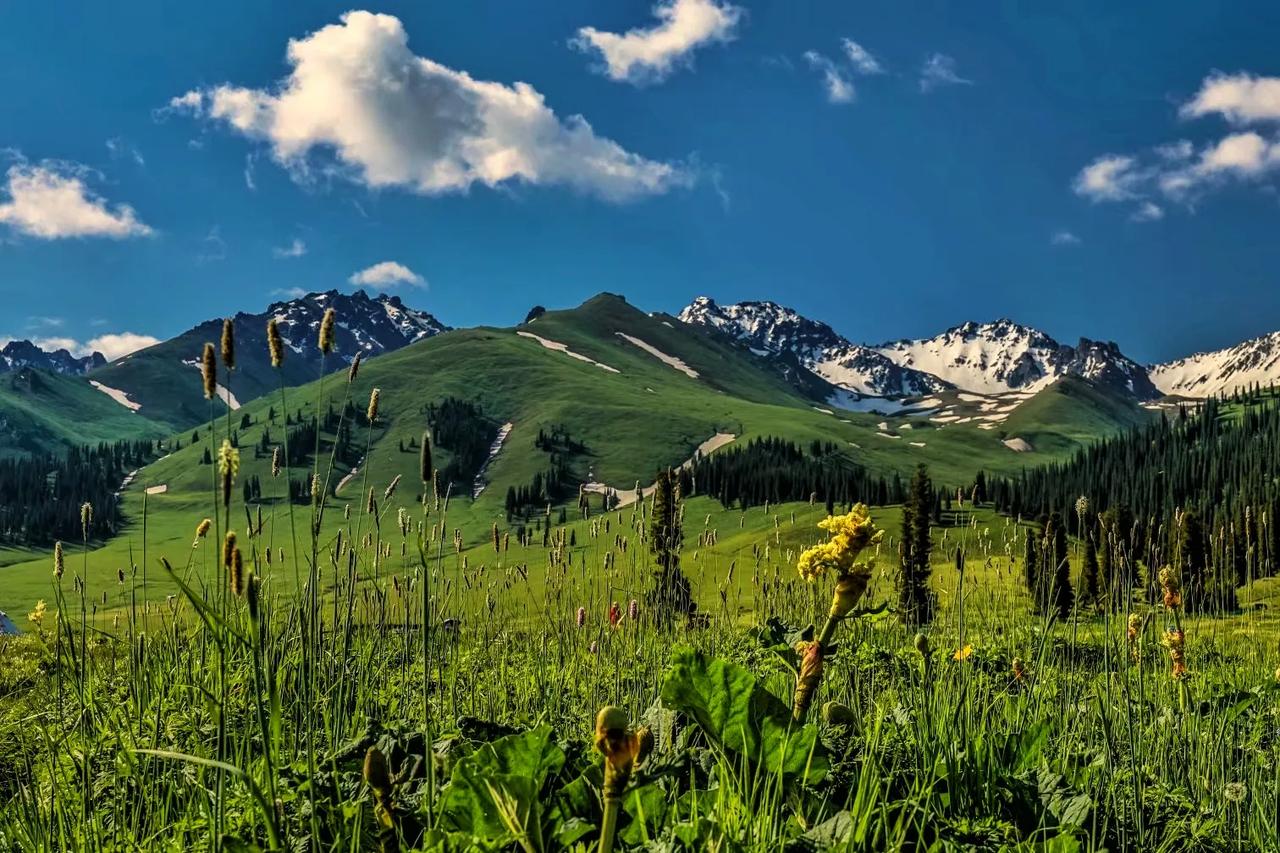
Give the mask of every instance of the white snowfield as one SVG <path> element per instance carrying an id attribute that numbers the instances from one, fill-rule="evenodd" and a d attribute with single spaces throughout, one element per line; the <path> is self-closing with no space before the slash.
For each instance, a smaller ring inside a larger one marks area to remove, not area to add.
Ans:
<path id="1" fill-rule="evenodd" d="M 1032 445 L 1024 439 L 1017 437 L 1006 439 L 1003 442 L 1004 445 L 1015 452 L 1019 453 L 1032 451 L 1034 449 Z"/>
<path id="2" fill-rule="evenodd" d="M 486 488 L 487 484 L 485 474 L 490 464 L 498 454 L 514 426 L 513 422 L 506 422 L 499 430 L 490 446 L 485 460 L 480 467 L 473 482 L 472 494 L 474 498 L 478 498 Z"/>
<path id="3" fill-rule="evenodd" d="M 610 492 L 616 493 L 618 500 L 616 506 L 620 508 L 634 504 L 639 496 L 634 486 L 620 487 L 610 486 L 601 482 L 588 482 L 583 485 L 583 490 L 590 493 L 599 494 Z M 736 435 L 729 433 L 717 433 L 700 444 L 690 458 L 681 464 L 680 469 L 691 467 L 696 460 L 730 443 L 736 439 Z M 649 494 L 656 484 L 651 484 L 640 489 L 645 494 Z"/>
<path id="4" fill-rule="evenodd" d="M 1274 384 L 1280 377 L 1280 332 L 1274 332 L 1222 350 L 1195 354 L 1186 358 L 1152 366 L 1149 373 L 1152 382 L 1163 394 L 1205 397 L 1232 392 L 1240 388 L 1257 384 L 1264 387 Z"/>
<path id="5" fill-rule="evenodd" d="M 240 403 L 232 393 L 227 388 L 220 384 L 216 384 L 215 388 L 217 396 L 227 404 L 230 409 L 235 410 L 240 408 Z M 182 363 L 193 367 L 198 371 L 203 370 L 199 360 L 183 360 Z"/>
<path id="6" fill-rule="evenodd" d="M 106 394 L 121 405 L 135 412 L 141 408 L 141 404 L 130 400 L 127 393 L 119 389 L 112 388 L 104 385 L 96 380 L 90 380 L 91 386 Z"/>
<path id="7" fill-rule="evenodd" d="M 665 353 L 655 347 L 640 339 L 619 331 L 615 334 L 632 344 L 640 348 L 666 364 L 694 379 L 699 378 L 699 373 L 680 359 Z"/>
<path id="8" fill-rule="evenodd" d="M 545 348 L 563 353 L 574 359 L 590 364 L 612 373 L 621 373 L 617 369 L 569 349 L 565 344 L 550 340 L 524 330 L 517 330 L 518 335 L 534 340 Z"/>

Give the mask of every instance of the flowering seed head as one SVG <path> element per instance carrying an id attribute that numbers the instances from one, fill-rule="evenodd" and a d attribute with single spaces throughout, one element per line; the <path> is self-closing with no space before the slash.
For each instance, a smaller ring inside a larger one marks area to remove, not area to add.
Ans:
<path id="1" fill-rule="evenodd" d="M 223 323 L 221 339 L 221 355 L 224 366 L 229 370 L 233 370 L 235 366 L 235 352 L 233 323 L 231 319 L 224 319 Z"/>
<path id="2" fill-rule="evenodd" d="M 278 325 L 277 319 L 273 317 L 267 322 L 267 338 L 270 357 L 273 368 L 281 368 L 285 356 L 284 343 Z"/>
<path id="3" fill-rule="evenodd" d="M 326 355 L 332 352 L 334 348 L 334 330 L 336 319 L 336 311 L 332 308 L 327 308 L 322 319 L 319 331 L 318 345 L 321 352 Z"/>
<path id="4" fill-rule="evenodd" d="M 206 399 L 213 399 L 217 389 L 216 382 L 216 358 L 213 343 L 206 343 L 202 352 L 201 365 L 202 378 L 204 395 Z"/>

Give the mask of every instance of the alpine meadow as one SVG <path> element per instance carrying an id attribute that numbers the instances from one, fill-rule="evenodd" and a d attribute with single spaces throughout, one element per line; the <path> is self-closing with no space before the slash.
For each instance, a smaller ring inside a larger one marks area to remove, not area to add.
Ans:
<path id="1" fill-rule="evenodd" d="M 1280 851 L 1280 207 L 1280 10 L 1267 3 L 1120 8 L 1092 0 L 1033 9 L 909 1 L 901 4 L 703 0 L 550 4 L 214 5 L 190 8 L 131 2 L 0 9 L 0 296 L 0 851 L 742 852 L 787 851 Z"/>

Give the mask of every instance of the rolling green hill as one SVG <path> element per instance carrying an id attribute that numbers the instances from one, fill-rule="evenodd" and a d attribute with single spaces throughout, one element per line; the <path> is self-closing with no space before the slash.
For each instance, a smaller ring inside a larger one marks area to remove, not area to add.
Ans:
<path id="1" fill-rule="evenodd" d="M 0 456 L 43 454 L 60 452 L 69 446 L 138 438 L 158 438 L 170 432 L 167 425 L 155 422 L 124 405 L 83 378 L 25 368 L 11 373 L 0 374 Z"/>
<path id="2" fill-rule="evenodd" d="M 299 489 L 311 475 L 311 459 L 276 479 L 271 476 L 271 450 L 317 415 L 334 427 L 346 401 L 345 455 L 329 473 L 327 537 L 341 524 L 343 504 L 358 503 L 370 489 L 378 499 L 397 475 L 403 482 L 384 508 L 415 506 L 421 493 L 416 442 L 428 426 L 428 407 L 450 397 L 465 400 L 481 412 L 474 423 L 488 435 L 507 423 L 510 430 L 483 473 L 484 489 L 473 499 L 469 483 L 459 483 L 448 505 L 447 527 L 459 531 L 466 548 L 485 547 L 493 524 L 512 532 L 521 519 L 508 523 L 504 506 L 507 490 L 529 484 L 552 465 L 553 454 L 536 446 L 539 434 L 559 430 L 572 438 L 575 449 L 555 452 L 570 473 L 571 484 L 592 480 L 623 491 L 651 481 L 658 468 L 681 463 L 712 435 L 733 435 L 735 445 L 760 436 L 782 436 L 804 447 L 815 441 L 831 442 L 847 460 L 880 474 L 908 474 L 920 461 L 928 464 L 938 485 L 967 485 L 978 469 L 1006 474 L 1057 457 L 1101 432 L 1113 431 L 1143 416 L 1082 383 L 1063 383 L 1019 404 L 999 430 L 972 424 L 938 423 L 914 414 L 890 418 L 816 406 L 765 361 L 711 333 L 635 309 L 620 297 L 606 294 L 515 328 L 473 328 L 440 334 L 366 362 L 350 385 L 344 372 L 258 398 L 198 429 L 197 443 L 186 429 L 165 444 L 180 447 L 142 470 L 123 495 L 126 523 L 122 533 L 107 543 L 92 543 L 85 560 L 90 591 L 111 592 L 119 569 L 148 561 L 152 598 L 174 590 L 154 570 L 159 554 L 182 566 L 190 558 L 193 529 L 202 517 L 213 515 L 214 466 L 203 462 L 229 434 L 238 443 L 241 460 L 235 503 L 245 482 L 260 484 L 260 505 L 277 546 L 290 541 L 289 480 Z M 48 555 L 0 551 L 0 609 L 19 610 L 48 585 Z M 325 473 L 337 436 L 332 428 L 322 432 L 319 469 Z M 294 527 L 305 540 L 310 510 L 305 497 L 294 508 Z M 372 428 L 364 422 L 365 410 L 373 388 L 379 388 L 379 414 Z M 1003 440 L 1016 431 L 1036 446 L 1030 452 L 1014 452 Z M 200 374 L 187 366 L 175 377 L 199 396 Z M 437 470 L 454 462 L 454 453 L 436 443 L 434 459 Z M 93 389 L 121 418 L 137 416 Z M 1066 431 L 1056 438 L 1053 419 L 1060 418 Z M 576 504 L 576 484 L 563 501 Z"/>
<path id="3" fill-rule="evenodd" d="M 1067 376 L 1052 384 L 1021 404 L 1011 412 L 1001 428 L 1012 439 L 1023 439 L 1039 454 L 1064 455 L 1098 438 L 1150 422 L 1154 417 L 1153 413 L 1115 391 L 1074 376 Z"/>

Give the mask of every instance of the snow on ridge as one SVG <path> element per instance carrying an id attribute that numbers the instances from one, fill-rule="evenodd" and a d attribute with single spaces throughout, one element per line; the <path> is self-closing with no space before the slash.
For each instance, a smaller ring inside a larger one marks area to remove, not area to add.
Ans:
<path id="1" fill-rule="evenodd" d="M 571 350 L 566 344 L 550 340 L 524 330 L 518 330 L 517 335 L 534 340 L 547 349 L 563 353 L 574 359 L 594 365 L 604 370 L 615 374 L 620 373 L 618 369 Z"/>
<path id="2" fill-rule="evenodd" d="M 102 392 L 106 394 L 118 403 L 128 409 L 135 412 L 142 408 L 141 404 L 134 401 L 130 400 L 127 393 L 119 389 L 109 387 L 95 380 L 90 380 L 90 385 Z"/>
<path id="3" fill-rule="evenodd" d="M 694 379 L 699 379 L 699 373 L 678 357 L 672 356 L 658 349 L 645 341 L 620 331 L 615 334 L 632 344 L 647 352 L 664 363 Z"/>

